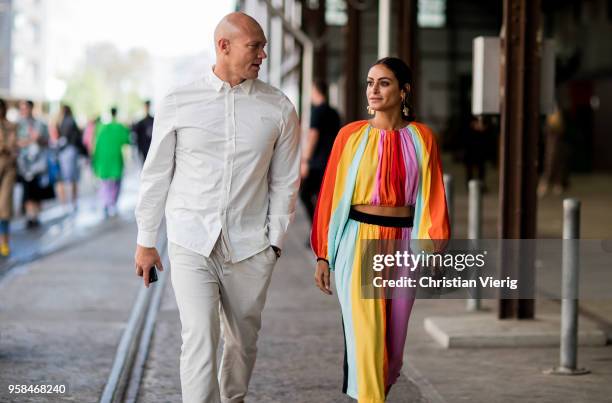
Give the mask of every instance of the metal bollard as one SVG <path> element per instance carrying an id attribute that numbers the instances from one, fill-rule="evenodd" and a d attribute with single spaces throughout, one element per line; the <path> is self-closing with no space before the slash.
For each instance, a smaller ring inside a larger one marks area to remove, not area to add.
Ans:
<path id="1" fill-rule="evenodd" d="M 471 179 L 468 184 L 469 195 L 468 206 L 468 239 L 473 240 L 477 240 L 482 238 L 482 194 L 483 184 L 481 180 Z M 473 297 L 466 301 L 466 307 L 467 311 L 472 312 L 481 311 L 481 298 L 480 300 L 481 291 L 477 280 L 477 286 L 472 289 Z"/>
<path id="2" fill-rule="evenodd" d="M 547 371 L 545 373 L 563 375 L 575 375 L 588 374 L 589 370 L 577 367 L 578 325 L 578 291 L 579 249 L 578 240 L 580 236 L 580 203 L 577 199 L 569 198 L 563 201 L 564 214 L 562 264 L 562 291 L 561 326 L 560 366 Z"/>
<path id="3" fill-rule="evenodd" d="M 450 238 L 452 238 L 454 227 L 454 180 L 452 175 L 448 174 L 443 174 L 443 180 L 445 189 L 447 208 L 449 216 L 450 226 L 450 232 L 451 230 Z"/>

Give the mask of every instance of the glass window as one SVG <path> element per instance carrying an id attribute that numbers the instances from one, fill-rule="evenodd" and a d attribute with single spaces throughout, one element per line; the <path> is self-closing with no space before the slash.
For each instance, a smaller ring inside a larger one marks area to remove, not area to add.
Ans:
<path id="1" fill-rule="evenodd" d="M 446 0 L 418 0 L 418 24 L 420 27 L 433 28 L 440 28 L 445 26 L 446 20 Z"/>
<path id="2" fill-rule="evenodd" d="M 347 6 L 345 1 L 341 0 L 327 0 L 326 3 L 325 19 L 327 25 L 345 25 L 348 19 L 347 14 Z"/>

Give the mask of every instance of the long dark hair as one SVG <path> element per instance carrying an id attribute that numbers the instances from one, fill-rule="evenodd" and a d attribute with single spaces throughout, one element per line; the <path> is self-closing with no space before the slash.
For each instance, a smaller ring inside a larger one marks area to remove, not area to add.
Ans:
<path id="1" fill-rule="evenodd" d="M 7 111 L 7 107 L 6 102 L 2 99 L 0 99 L 0 119 L 4 119 L 6 116 Z"/>
<path id="2" fill-rule="evenodd" d="M 383 65 L 393 72 L 398 82 L 400 90 L 406 91 L 406 95 L 400 107 L 402 118 L 408 122 L 416 120 L 415 112 L 412 102 L 412 92 L 414 87 L 413 80 L 413 74 L 411 68 L 401 59 L 394 57 L 385 57 L 375 62 L 373 66 L 378 65 Z M 405 106 L 408 108 L 408 114 L 405 114 L 403 110 Z M 410 85 L 410 91 L 406 90 L 405 85 Z"/>

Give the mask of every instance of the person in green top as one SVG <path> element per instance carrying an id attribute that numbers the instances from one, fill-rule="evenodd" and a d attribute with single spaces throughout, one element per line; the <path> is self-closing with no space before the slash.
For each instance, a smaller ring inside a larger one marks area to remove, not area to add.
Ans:
<path id="1" fill-rule="evenodd" d="M 113 107 L 111 110 L 112 122 L 100 126 L 96 134 L 95 139 L 92 163 L 95 175 L 101 180 L 101 185 L 99 191 L 99 196 L 103 204 L 105 217 L 116 214 L 116 206 L 120 190 L 124 164 L 123 160 L 122 147 L 130 143 L 129 129 L 125 126 L 116 120 L 117 112 L 117 108 Z"/>

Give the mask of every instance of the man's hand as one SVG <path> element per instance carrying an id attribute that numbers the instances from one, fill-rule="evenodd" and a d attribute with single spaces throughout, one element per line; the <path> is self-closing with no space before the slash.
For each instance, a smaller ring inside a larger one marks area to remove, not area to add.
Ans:
<path id="1" fill-rule="evenodd" d="M 315 273 L 314 277 L 316 286 L 324 293 L 328 295 L 332 295 L 330 284 L 330 273 L 329 264 L 323 260 L 319 260 L 316 265 Z"/>
<path id="2" fill-rule="evenodd" d="M 135 262 L 136 274 L 141 277 L 143 277 L 145 287 L 149 288 L 149 271 L 151 267 L 156 266 L 158 270 L 163 271 L 163 266 L 159 255 L 155 247 L 150 248 L 137 245 L 135 256 Z"/>
<path id="3" fill-rule="evenodd" d="M 280 248 L 274 245 L 271 245 L 271 247 L 274 251 L 276 255 L 277 259 L 281 257 L 282 252 Z"/>

